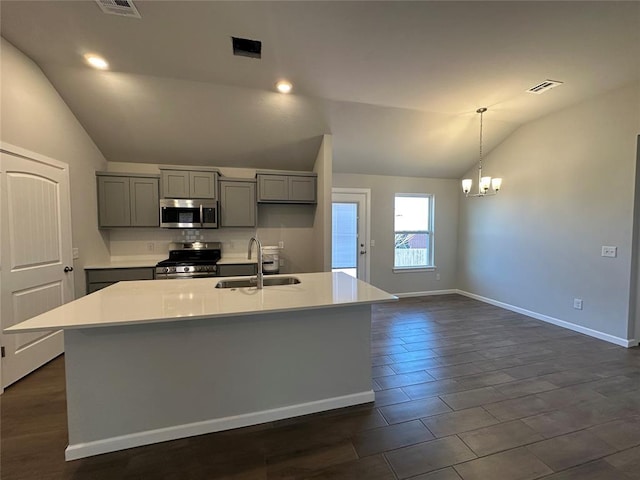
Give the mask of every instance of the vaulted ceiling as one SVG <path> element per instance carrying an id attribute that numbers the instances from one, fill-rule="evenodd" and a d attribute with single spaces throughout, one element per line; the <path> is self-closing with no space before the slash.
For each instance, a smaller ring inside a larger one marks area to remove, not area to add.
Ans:
<path id="1" fill-rule="evenodd" d="M 142 19 L 105 15 L 94 1 L 1 1 L 0 34 L 39 65 L 108 160 L 114 161 L 306 170 L 313 166 L 322 133 L 334 134 L 334 171 L 458 178 L 477 161 L 479 118 L 475 110 L 485 105 L 485 151 L 490 151 L 521 125 L 567 106 L 640 79 L 640 2 L 584 2 L 502 1 L 498 2 L 310 1 L 291 2 L 135 1 Z M 232 55 L 231 36 L 262 40 L 261 60 Z M 83 62 L 83 53 L 99 53 L 111 63 L 108 71 L 93 70 Z M 547 78 L 566 83 L 540 96 L 524 92 Z M 284 77 L 294 84 L 293 94 L 275 93 L 274 83 Z"/>

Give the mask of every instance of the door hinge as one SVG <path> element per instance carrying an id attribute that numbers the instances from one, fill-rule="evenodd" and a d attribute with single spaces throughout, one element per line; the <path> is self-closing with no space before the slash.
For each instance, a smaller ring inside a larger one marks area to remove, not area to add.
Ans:
<path id="1" fill-rule="evenodd" d="M 5 348 L 6 347 L 2 346 L 0 348 L 0 358 L 4 358 L 5 356 Z"/>

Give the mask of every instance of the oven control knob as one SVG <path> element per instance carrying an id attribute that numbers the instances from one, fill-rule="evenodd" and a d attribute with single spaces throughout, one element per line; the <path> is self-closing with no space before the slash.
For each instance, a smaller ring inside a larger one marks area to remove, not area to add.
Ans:
<path id="1" fill-rule="evenodd" d="M 164 273 L 168 273 L 170 271 L 169 267 L 164 267 L 163 269 Z"/>
<path id="2" fill-rule="evenodd" d="M 184 267 L 184 271 L 185 273 L 190 271 L 190 268 L 188 267 Z"/>
<path id="3" fill-rule="evenodd" d="M 176 267 L 169 267 L 168 270 L 169 273 L 175 273 L 176 271 Z"/>

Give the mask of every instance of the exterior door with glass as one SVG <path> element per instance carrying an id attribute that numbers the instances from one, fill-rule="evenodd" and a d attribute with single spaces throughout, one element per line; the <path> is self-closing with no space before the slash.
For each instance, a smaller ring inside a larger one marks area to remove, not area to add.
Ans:
<path id="1" fill-rule="evenodd" d="M 369 194 L 368 190 L 342 189 L 334 189 L 332 197 L 332 272 L 341 271 L 361 280 L 369 281 L 369 214 L 368 210 Z"/>

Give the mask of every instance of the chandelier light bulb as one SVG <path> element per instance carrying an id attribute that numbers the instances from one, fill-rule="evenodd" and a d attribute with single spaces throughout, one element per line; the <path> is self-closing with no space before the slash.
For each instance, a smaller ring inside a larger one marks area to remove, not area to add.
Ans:
<path id="1" fill-rule="evenodd" d="M 492 188 L 495 192 L 498 192 L 500 190 L 502 182 L 502 178 L 493 178 L 491 182 Z"/>
<path id="2" fill-rule="evenodd" d="M 472 179 L 463 179 L 462 182 L 462 188 L 464 193 L 466 194 L 470 192 L 473 183 Z"/>

